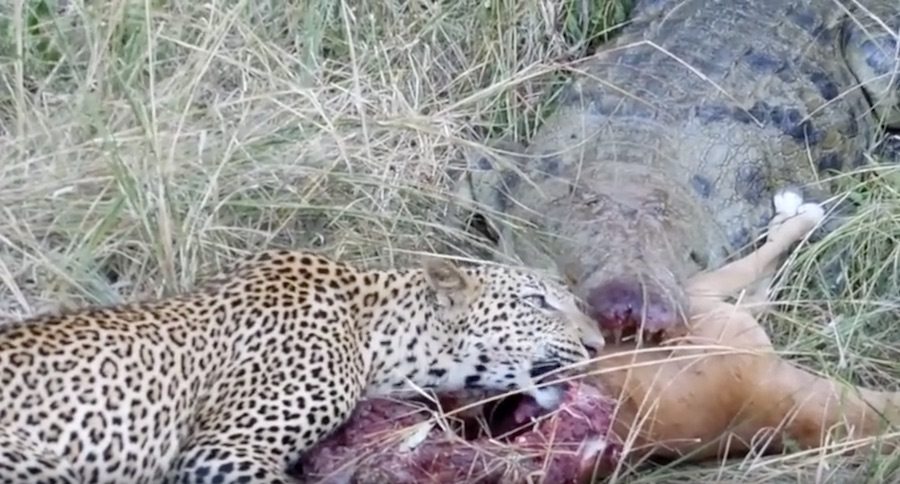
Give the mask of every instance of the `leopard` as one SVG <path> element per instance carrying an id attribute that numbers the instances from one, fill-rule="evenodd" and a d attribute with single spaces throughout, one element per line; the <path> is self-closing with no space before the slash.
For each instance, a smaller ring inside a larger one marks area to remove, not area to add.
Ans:
<path id="1" fill-rule="evenodd" d="M 563 282 L 527 269 L 479 262 L 460 263 L 449 257 L 424 256 L 417 265 L 388 269 L 368 268 L 310 250 L 266 249 L 244 257 L 188 291 L 109 305 L 91 305 L 33 315 L 0 327 L 0 482 L 105 483 L 297 483 L 290 469 L 303 453 L 347 421 L 356 405 L 364 398 L 469 390 L 523 392 L 547 409 L 560 404 L 561 385 L 545 382 L 547 376 L 586 361 L 604 345 L 602 333 Z"/>

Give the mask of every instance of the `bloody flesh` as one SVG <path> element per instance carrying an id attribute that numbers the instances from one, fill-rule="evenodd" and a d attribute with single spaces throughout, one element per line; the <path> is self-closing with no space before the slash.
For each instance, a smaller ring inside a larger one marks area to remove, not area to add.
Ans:
<path id="1" fill-rule="evenodd" d="M 465 409 L 473 400 L 473 394 L 444 395 L 438 405 L 426 405 L 422 402 L 373 399 L 363 401 L 340 429 L 304 455 L 297 468 L 305 481 L 334 484 L 357 483 L 511 483 L 526 482 L 575 483 L 593 475 L 602 475 L 613 469 L 620 457 L 621 444 L 612 433 L 611 424 L 614 402 L 594 385 L 573 382 L 566 384 L 563 401 L 558 409 L 545 413 L 528 397 L 518 395 Z"/>

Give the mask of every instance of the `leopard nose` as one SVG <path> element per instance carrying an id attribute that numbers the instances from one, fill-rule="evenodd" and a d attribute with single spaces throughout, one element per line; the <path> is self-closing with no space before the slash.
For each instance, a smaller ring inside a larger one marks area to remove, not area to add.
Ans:
<path id="1" fill-rule="evenodd" d="M 589 313 L 602 330 L 636 329 L 642 325 L 645 331 L 654 332 L 667 329 L 679 323 L 679 319 L 672 303 L 663 298 L 658 288 L 632 280 L 612 280 L 596 287 L 589 291 L 586 299 Z"/>

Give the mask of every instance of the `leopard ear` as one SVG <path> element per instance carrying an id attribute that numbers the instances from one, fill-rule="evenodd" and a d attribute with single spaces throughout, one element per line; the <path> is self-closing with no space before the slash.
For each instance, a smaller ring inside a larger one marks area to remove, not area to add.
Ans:
<path id="1" fill-rule="evenodd" d="M 427 257 L 422 264 L 426 280 L 436 294 L 440 305 L 446 308 L 459 307 L 464 307 L 475 297 L 479 286 L 477 281 L 455 264 L 447 260 L 433 257 Z"/>

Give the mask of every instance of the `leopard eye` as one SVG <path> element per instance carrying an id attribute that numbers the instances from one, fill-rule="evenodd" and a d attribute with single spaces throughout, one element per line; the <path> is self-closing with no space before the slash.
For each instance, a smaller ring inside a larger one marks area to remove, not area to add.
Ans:
<path id="1" fill-rule="evenodd" d="M 545 296 L 541 294 L 529 294 L 522 297 L 525 303 L 537 308 L 542 309 L 553 309 L 548 303 Z"/>

